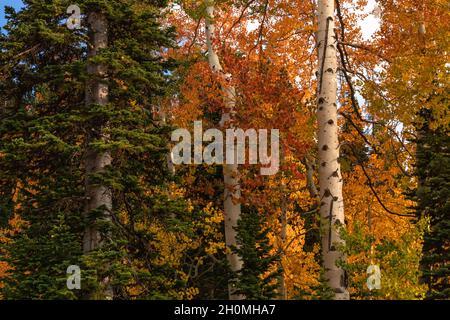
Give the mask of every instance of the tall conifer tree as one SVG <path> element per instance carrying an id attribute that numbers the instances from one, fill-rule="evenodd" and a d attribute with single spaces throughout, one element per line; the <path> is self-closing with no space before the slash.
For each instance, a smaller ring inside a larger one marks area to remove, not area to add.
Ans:
<path id="1" fill-rule="evenodd" d="M 154 264 L 159 252 L 151 244 L 158 229 L 184 232 L 188 229 L 181 219 L 186 207 L 185 202 L 169 196 L 170 176 L 167 172 L 166 160 L 169 128 L 155 121 L 154 109 L 156 98 L 164 94 L 169 82 L 173 62 L 161 58 L 164 50 L 174 45 L 174 29 L 161 26 L 159 20 L 166 1 L 114 1 L 86 0 L 77 2 L 81 10 L 81 28 L 70 30 L 66 25 L 68 1 L 45 2 L 29 0 L 24 2 L 24 9 L 18 12 L 8 7 L 7 33 L 1 36 L 0 50 L 1 78 L 0 90 L 3 102 L 0 123 L 0 202 L 8 205 L 9 214 L 18 214 L 28 225 L 2 249 L 11 268 L 4 290 L 6 298 L 128 298 L 132 295 L 146 298 L 169 297 L 169 290 L 184 285 L 183 279 L 173 281 L 173 270 L 165 264 Z M 82 292 L 66 289 L 66 270 L 69 265 L 79 265 L 82 269 Z M 130 294 L 129 287 L 139 287 Z M 105 36 L 98 39 L 99 32 Z"/>

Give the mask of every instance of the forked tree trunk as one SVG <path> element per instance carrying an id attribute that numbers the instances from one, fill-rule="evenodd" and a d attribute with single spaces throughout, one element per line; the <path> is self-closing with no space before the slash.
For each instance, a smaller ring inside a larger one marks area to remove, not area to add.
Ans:
<path id="1" fill-rule="evenodd" d="M 337 73 L 336 38 L 334 34 L 334 0 L 318 0 L 318 58 L 319 68 L 318 91 L 318 108 L 317 113 L 318 131 L 320 201 L 320 210 L 322 229 L 322 252 L 326 278 L 330 287 L 334 290 L 335 298 L 339 300 L 349 299 L 349 293 L 347 289 L 347 281 L 345 271 L 336 265 L 337 261 L 344 258 L 343 254 L 338 250 L 338 246 L 344 244 L 337 229 L 344 224 L 344 211 L 342 191 L 342 178 L 339 161 L 339 148 L 337 114 Z"/>
<path id="2" fill-rule="evenodd" d="M 206 9 L 206 35 L 208 50 L 208 59 L 211 70 L 222 78 L 225 84 L 223 88 L 224 94 L 225 109 L 222 114 L 221 125 L 223 129 L 233 128 L 233 124 L 235 109 L 235 89 L 231 84 L 226 86 L 226 83 L 231 81 L 231 76 L 225 74 L 214 46 L 215 42 L 214 5 L 211 0 Z M 223 164 L 224 188 L 224 207 L 225 237 L 226 245 L 229 247 L 237 246 L 236 238 L 237 232 L 235 229 L 241 213 L 241 206 L 239 202 L 240 196 L 240 186 L 238 176 L 238 164 Z M 235 253 L 228 253 L 227 258 L 232 271 L 237 272 L 241 270 L 243 265 L 242 259 Z M 229 298 L 233 300 L 245 299 L 242 295 L 235 294 L 233 286 L 229 285 Z"/>
<path id="3" fill-rule="evenodd" d="M 85 162 L 86 178 L 85 183 L 86 197 L 85 214 L 87 215 L 94 210 L 99 208 L 103 208 L 105 217 L 109 217 L 112 209 L 112 197 L 111 190 L 104 186 L 94 184 L 91 179 L 91 175 L 104 171 L 106 167 L 111 165 L 112 159 L 110 152 L 98 152 L 88 146 L 85 157 Z M 88 107 L 92 104 L 105 105 L 108 103 L 108 86 L 105 82 L 107 74 L 107 71 L 105 66 L 88 62 L 87 72 L 92 78 L 87 81 L 86 88 L 86 104 Z M 88 58 L 95 57 L 101 49 L 107 48 L 108 42 L 108 25 L 105 15 L 98 13 L 90 13 L 88 17 L 89 31 Z M 87 253 L 100 247 L 102 243 L 101 235 L 96 225 L 95 221 L 86 228 L 83 240 L 83 252 Z M 109 137 L 105 132 L 107 125 L 97 128 L 90 128 L 87 140 L 88 144 L 95 139 L 100 139 L 107 143 Z M 111 298 L 112 294 L 111 289 L 105 284 L 107 288 L 105 294 L 106 298 Z M 108 283 L 108 278 L 103 280 Z"/>

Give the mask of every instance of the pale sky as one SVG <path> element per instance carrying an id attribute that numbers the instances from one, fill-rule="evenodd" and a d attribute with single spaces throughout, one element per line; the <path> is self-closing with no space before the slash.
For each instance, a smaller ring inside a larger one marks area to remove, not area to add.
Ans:
<path id="1" fill-rule="evenodd" d="M 380 19 L 373 14 L 372 13 L 374 10 L 376 6 L 376 1 L 374 0 L 368 0 L 367 6 L 366 6 L 364 11 L 361 13 L 369 13 L 369 16 L 362 20 L 358 21 L 358 24 L 361 29 L 364 40 L 369 40 L 374 33 L 378 30 L 380 23 Z"/>
<path id="2" fill-rule="evenodd" d="M 376 7 L 376 0 L 368 0 L 367 4 L 363 11 L 358 11 L 358 13 L 365 14 L 369 14 L 366 18 L 358 21 L 357 24 L 361 29 L 362 35 L 364 40 L 369 40 L 372 36 L 378 29 L 380 24 L 380 20 L 377 16 L 372 13 Z M 247 28 L 248 32 L 250 32 L 258 28 L 259 24 L 259 21 L 253 21 L 247 24 Z M 349 10 L 353 10 L 351 7 Z"/>
<path id="3" fill-rule="evenodd" d="M 358 22 L 358 25 L 361 27 L 363 38 L 368 41 L 373 34 L 378 28 L 379 26 L 379 18 L 371 14 L 366 18 Z M 14 6 L 18 10 L 22 5 L 22 0 L 0 0 L 0 28 L 5 24 L 4 15 L 4 5 Z M 368 3 L 363 13 L 371 13 L 374 9 L 376 4 L 376 0 L 368 0 Z M 249 31 L 257 28 L 259 23 L 250 23 L 248 26 Z"/>

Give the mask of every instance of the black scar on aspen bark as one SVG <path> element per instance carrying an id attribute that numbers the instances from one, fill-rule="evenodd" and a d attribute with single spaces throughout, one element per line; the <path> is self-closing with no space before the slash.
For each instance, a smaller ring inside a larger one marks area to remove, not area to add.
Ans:
<path id="1" fill-rule="evenodd" d="M 325 71 L 332 73 L 334 73 L 332 68 L 329 68 Z"/>
<path id="2" fill-rule="evenodd" d="M 325 102 L 325 99 L 322 97 L 320 97 L 318 101 L 319 104 L 321 104 Z"/>
<path id="3" fill-rule="evenodd" d="M 330 125 L 334 124 L 334 121 L 330 119 L 330 121 L 329 119 L 327 123 Z"/>
<path id="4" fill-rule="evenodd" d="M 327 163 L 326 162 L 322 162 L 321 165 L 322 167 L 326 167 Z"/>
<path id="5" fill-rule="evenodd" d="M 324 197 L 330 197 L 331 195 L 331 193 L 329 189 L 326 189 L 324 193 Z"/>
<path id="6" fill-rule="evenodd" d="M 323 152 L 324 151 L 328 150 L 328 146 L 326 145 L 325 144 L 322 148 Z"/>
<path id="7" fill-rule="evenodd" d="M 348 278 L 347 271 L 344 270 L 344 272 L 342 276 L 341 277 L 341 285 L 344 289 L 348 287 Z"/>
<path id="8" fill-rule="evenodd" d="M 337 170 L 333 172 L 331 176 L 332 177 L 339 177 L 338 171 Z"/>
<path id="9" fill-rule="evenodd" d="M 340 220 L 338 219 L 333 223 L 336 225 L 341 225 L 342 224 Z"/>
<path id="10" fill-rule="evenodd" d="M 338 197 L 336 196 L 334 196 L 333 199 L 334 202 L 338 201 Z"/>

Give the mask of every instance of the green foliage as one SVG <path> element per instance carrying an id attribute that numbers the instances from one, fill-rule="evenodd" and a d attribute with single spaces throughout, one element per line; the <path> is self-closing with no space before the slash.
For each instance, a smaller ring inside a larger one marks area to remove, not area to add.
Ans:
<path id="1" fill-rule="evenodd" d="M 243 260 L 243 265 L 242 269 L 238 274 L 235 286 L 239 294 L 243 294 L 248 300 L 262 300 L 276 298 L 277 278 L 280 274 L 278 267 L 280 257 L 278 253 L 273 254 L 273 247 L 270 243 L 268 237 L 268 230 L 265 217 L 254 208 L 246 208 L 247 210 L 244 209 L 239 220 L 237 229 L 238 233 L 237 240 L 239 247 L 234 249 Z"/>
<path id="2" fill-rule="evenodd" d="M 419 182 L 412 198 L 417 202 L 416 211 L 417 217 L 425 217 L 429 219 L 429 225 L 424 235 L 423 256 L 421 264 L 423 279 L 428 287 L 427 298 L 434 299 L 450 299 L 450 270 L 449 266 L 450 258 L 450 152 L 450 137 L 447 130 L 440 126 L 434 129 L 430 128 L 428 124 L 432 118 L 429 111 L 423 109 L 420 114 L 424 122 L 418 130 L 416 171 Z"/>
<path id="3" fill-rule="evenodd" d="M 349 281 L 349 286 L 352 299 L 418 299 L 423 298 L 425 292 L 424 288 L 419 282 L 420 277 L 419 264 L 421 256 L 421 251 L 423 234 L 427 221 L 422 219 L 416 225 L 406 232 L 397 240 L 387 239 L 389 238 L 376 239 L 361 223 L 356 222 L 352 231 L 341 230 L 341 234 L 346 243 L 342 248 L 343 252 L 348 256 L 352 256 L 351 260 L 338 263 L 346 270 Z M 372 264 L 379 265 L 381 273 L 381 289 L 375 289 L 370 291 L 367 286 L 367 279 L 370 275 L 366 273 L 368 267 Z"/>
<path id="4" fill-rule="evenodd" d="M 67 289 L 66 282 L 67 277 L 66 270 L 70 265 L 80 265 L 81 254 L 80 239 L 76 237 L 75 227 L 76 217 L 68 217 L 61 213 L 53 217 L 47 216 L 47 223 L 33 223 L 16 237 L 12 243 L 6 246 L 8 256 L 1 258 L 15 268 L 4 281 L 5 286 L 1 292 L 6 299 L 78 299 L 78 292 Z"/>
<path id="5" fill-rule="evenodd" d="M 168 191 L 172 183 L 166 164 L 170 127 L 158 123 L 153 114 L 154 106 L 171 82 L 170 71 L 175 62 L 162 58 L 161 51 L 174 46 L 174 29 L 160 26 L 158 20 L 166 1 L 114 1 L 86 0 L 77 2 L 83 15 L 95 11 L 105 13 L 108 21 L 108 48 L 100 52 L 90 63 L 102 63 L 108 70 L 109 105 L 85 104 L 85 83 L 91 75 L 87 75 L 87 34 L 86 21 L 81 29 L 69 30 L 65 25 L 69 1 L 26 1 L 24 9 L 18 12 L 8 8 L 7 34 L 2 34 L 0 41 L 0 58 L 1 72 L 0 93 L 2 108 L 0 123 L 0 203 L 10 216 L 13 211 L 30 224 L 2 247 L 11 270 L 2 292 L 6 299 L 25 298 L 41 299 L 68 298 L 105 298 L 102 294 L 106 287 L 112 287 L 117 298 L 165 298 L 176 297 L 171 293 L 185 287 L 186 280 L 174 279 L 174 266 L 166 262 L 156 264 L 161 248 L 152 248 L 152 241 L 160 230 L 176 235 L 193 233 L 183 216 L 187 209 L 186 200 L 172 197 Z M 83 212 L 85 181 L 84 155 L 88 149 L 111 153 L 114 163 L 103 172 L 90 177 L 92 183 L 105 186 L 112 190 L 114 202 L 111 217 L 103 217 L 101 208 L 85 217 Z M 80 248 L 85 227 L 95 225 L 101 232 L 104 246 L 83 256 Z M 66 290 L 66 268 L 73 264 L 80 265 L 82 272 L 82 288 L 80 292 Z M 98 130 L 107 124 L 109 129 L 102 133 L 111 136 L 108 141 L 102 140 Z"/>
<path id="6" fill-rule="evenodd" d="M 332 288 L 328 285 L 323 268 L 321 268 L 319 278 L 319 284 L 310 287 L 310 290 L 303 290 L 297 287 L 297 292 L 294 299 L 303 300 L 331 300 L 334 298 L 335 294 Z"/>
<path id="7" fill-rule="evenodd" d="M 7 299 L 105 299 L 111 290 L 115 299 L 227 299 L 229 278 L 246 299 L 271 299 L 277 296 L 280 257 L 268 240 L 268 223 L 258 208 L 244 208 L 238 227 L 238 248 L 232 248 L 243 258 L 243 269 L 235 275 L 230 271 L 223 232 L 223 174 L 221 165 L 177 168 L 177 176 L 172 176 L 166 167 L 171 125 L 158 118 L 156 110 L 167 96 L 184 101 L 182 85 L 189 84 L 178 80 L 189 73 L 187 68 L 173 71 L 179 63 L 165 57 L 169 49 L 176 47 L 174 29 L 160 22 L 169 2 L 165 0 L 76 0 L 83 16 L 81 29 L 69 30 L 65 25 L 69 0 L 25 0 L 23 10 L 6 7 L 7 23 L 0 39 L 0 262 L 9 264 L 9 275 L 0 274 L 0 297 Z M 417 203 L 417 224 L 397 239 L 375 238 L 361 223 L 343 234 L 346 244 L 343 250 L 351 259 L 341 263 L 348 273 L 353 298 L 415 299 L 424 297 L 425 288 L 419 282 L 421 275 L 428 287 L 428 299 L 446 299 L 450 297 L 449 281 L 450 187 L 449 139 L 447 118 L 448 102 L 442 99 L 445 93 L 443 64 L 430 64 L 439 68 L 435 73 L 425 62 L 418 72 L 404 72 L 402 64 L 406 62 L 416 69 L 417 63 L 393 59 L 400 64 L 391 70 L 393 79 L 406 78 L 384 87 L 392 101 L 404 101 L 402 92 L 416 82 L 421 89 L 409 102 L 430 104 L 433 116 L 425 112 L 418 117 L 417 164 L 418 188 L 410 195 Z M 271 42 L 247 53 L 242 42 L 229 46 L 240 31 L 237 22 L 226 36 L 220 54 L 227 72 L 236 73 L 237 105 L 243 112 L 237 120 L 245 120 L 246 101 L 272 109 L 276 106 L 284 108 L 282 96 L 291 94 L 296 88 L 287 80 L 289 67 L 276 78 L 269 78 L 269 64 L 280 65 Z M 407 133 L 412 118 L 402 103 L 399 108 L 387 100 L 379 102 L 377 89 L 376 99 L 367 99 L 376 123 L 370 129 L 347 110 L 343 99 L 340 106 L 346 120 L 340 127 L 342 136 L 369 134 L 383 146 L 392 132 L 383 133 L 391 118 L 401 120 Z M 220 122 L 223 101 L 219 82 L 198 73 L 197 80 L 204 82 L 198 106 L 210 128 Z M 372 153 L 382 154 L 362 138 L 341 144 L 342 172 L 351 174 L 356 166 L 367 163 Z M 217 0 L 218 12 L 243 12 L 242 22 L 283 9 L 291 20 L 290 7 L 282 4 L 269 10 L 263 2 Z M 301 213 L 305 235 L 296 245 L 304 252 L 313 253 L 320 240 L 319 216 L 315 205 L 304 212 L 300 205 L 293 212 Z M 89 38 L 88 14 L 103 13 L 108 21 L 108 45 L 94 57 L 88 58 Z M 102 207 L 86 213 L 86 181 L 111 191 L 113 202 L 111 213 Z M 113 164 L 101 172 L 87 177 L 85 160 L 88 151 L 111 154 Z M 321 272 L 318 284 L 301 290 L 294 285 L 298 298 L 331 299 L 334 295 Z M 86 104 L 86 89 L 91 80 L 104 81 L 108 88 L 108 104 Z M 204 53 L 196 44 L 203 39 L 197 31 L 182 34 L 192 40 L 193 54 L 180 51 L 187 67 L 192 61 L 206 63 Z M 93 227 L 101 233 L 102 246 L 88 253 L 82 251 L 82 239 L 87 227 Z M 180 3 L 188 16 L 198 21 L 205 18 L 206 1 L 174 1 Z M 367 268 L 372 263 L 381 265 L 382 289 L 370 292 L 366 286 Z M 81 290 L 68 290 L 66 269 L 76 264 L 82 269 Z M 437 76 L 438 85 L 424 86 L 403 75 L 421 74 L 421 70 Z M 267 20 L 258 37 L 259 42 L 270 33 L 276 36 L 284 22 Z M 103 65 L 107 71 L 106 79 L 96 79 L 86 68 L 92 64 Z M 301 148 L 293 147 L 300 156 L 315 143 L 308 132 L 309 142 L 300 140 Z M 258 60 L 257 79 L 250 72 L 254 53 L 262 54 L 268 55 Z M 23 220 L 20 231 L 7 224 L 13 216 Z M 243 195 L 250 190 L 245 179 L 241 179 Z M 265 83 L 276 83 L 276 92 L 265 87 Z M 300 174 L 289 182 L 296 185 L 303 178 Z M 255 88 L 268 96 L 251 96 Z M 292 130 L 287 136 L 303 139 Z M 308 106 L 314 101 L 304 91 Z M 395 159 L 386 152 L 386 164 Z M 315 116 L 310 116 L 305 123 L 312 124 Z M 382 186 L 385 182 L 380 178 L 374 182 Z M 436 90 L 428 100 L 422 97 Z M 409 165 L 409 159 L 396 159 Z M 297 111 L 304 111 L 302 101 Z M 294 114 L 291 119 L 303 121 Z M 263 200 L 262 207 L 270 202 Z"/>

